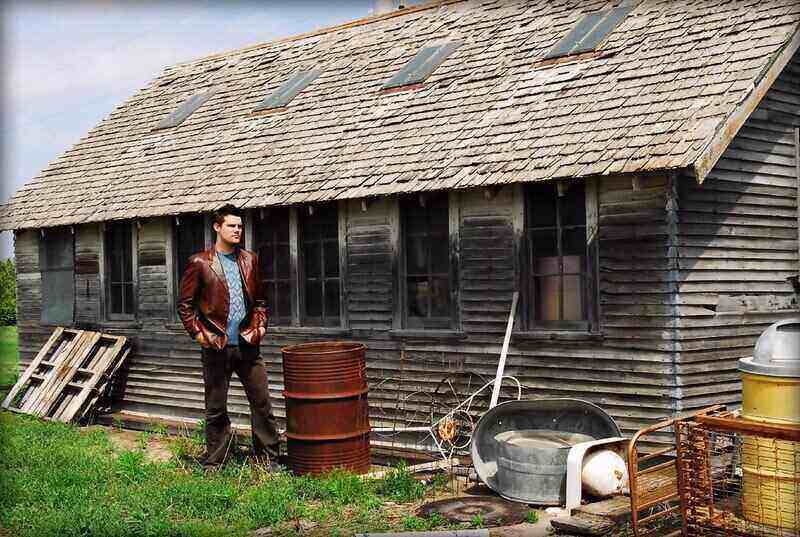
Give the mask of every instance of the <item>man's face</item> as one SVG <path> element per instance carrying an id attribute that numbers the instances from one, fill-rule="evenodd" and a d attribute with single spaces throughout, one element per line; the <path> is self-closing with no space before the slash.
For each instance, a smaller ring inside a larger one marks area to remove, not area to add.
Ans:
<path id="1" fill-rule="evenodd" d="M 222 224 L 214 223 L 213 226 L 219 237 L 225 242 L 235 245 L 239 244 L 241 240 L 242 230 L 242 220 L 240 217 L 232 215 L 226 215 Z"/>

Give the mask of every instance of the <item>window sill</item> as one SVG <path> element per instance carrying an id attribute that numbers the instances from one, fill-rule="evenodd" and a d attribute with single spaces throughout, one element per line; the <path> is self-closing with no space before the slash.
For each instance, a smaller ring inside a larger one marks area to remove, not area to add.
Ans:
<path id="1" fill-rule="evenodd" d="M 130 320 L 106 320 L 95 323 L 100 329 L 107 328 L 116 328 L 121 329 L 132 328 L 139 329 L 143 326 L 140 321 Z"/>
<path id="2" fill-rule="evenodd" d="M 280 326 L 278 327 L 268 327 L 265 337 L 269 337 L 271 334 L 284 335 L 304 335 L 302 334 L 315 335 L 344 336 L 350 336 L 352 333 L 350 329 L 344 328 L 322 327 L 307 327 L 285 326 Z"/>
<path id="3" fill-rule="evenodd" d="M 389 336 L 393 338 L 402 339 L 429 339 L 462 340 L 467 338 L 466 332 L 454 330 L 434 330 L 412 329 L 399 329 L 389 331 Z"/>
<path id="4" fill-rule="evenodd" d="M 604 338 L 603 334 L 598 332 L 577 331 L 559 330 L 538 330 L 534 331 L 524 331 L 512 332 L 512 340 L 521 342 L 534 341 L 602 341 Z"/>

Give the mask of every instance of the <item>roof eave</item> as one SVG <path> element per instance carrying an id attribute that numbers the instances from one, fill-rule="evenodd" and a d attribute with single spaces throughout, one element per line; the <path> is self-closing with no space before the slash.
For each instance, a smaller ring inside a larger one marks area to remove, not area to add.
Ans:
<path id="1" fill-rule="evenodd" d="M 766 69 L 749 94 L 730 114 L 717 130 L 711 140 L 702 150 L 699 157 L 691 166 L 692 172 L 698 183 L 702 183 L 707 176 L 715 166 L 740 129 L 755 110 L 793 56 L 800 47 L 800 26 L 798 26 L 792 37 L 776 55 L 772 63 Z"/>

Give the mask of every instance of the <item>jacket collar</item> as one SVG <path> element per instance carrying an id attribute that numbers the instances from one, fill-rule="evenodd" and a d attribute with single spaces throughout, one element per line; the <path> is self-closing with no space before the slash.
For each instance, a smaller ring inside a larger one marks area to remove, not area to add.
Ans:
<path id="1" fill-rule="evenodd" d="M 207 252 L 210 263 L 211 268 L 217 275 L 222 281 L 227 288 L 227 280 L 220 260 L 217 254 L 216 249 L 213 244 Z M 238 248 L 237 248 L 236 251 L 238 255 Z"/>

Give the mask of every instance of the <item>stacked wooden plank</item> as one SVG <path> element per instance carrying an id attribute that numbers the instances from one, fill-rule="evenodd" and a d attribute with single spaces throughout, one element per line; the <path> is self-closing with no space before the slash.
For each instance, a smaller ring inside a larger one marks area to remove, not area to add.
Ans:
<path id="1" fill-rule="evenodd" d="M 58 327 L 2 402 L 2 407 L 10 410 L 68 423 L 83 418 L 94 405 L 126 358 L 130 350 L 127 338 L 98 332 L 69 329 Z"/>

